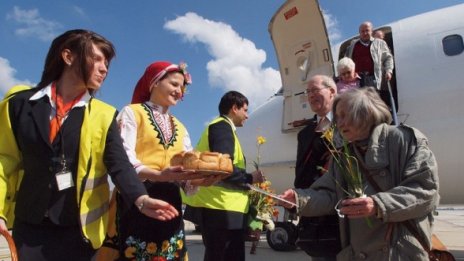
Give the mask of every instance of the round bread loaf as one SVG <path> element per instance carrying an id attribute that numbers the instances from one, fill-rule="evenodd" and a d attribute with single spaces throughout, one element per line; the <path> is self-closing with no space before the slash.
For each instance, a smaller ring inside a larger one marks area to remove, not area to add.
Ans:
<path id="1" fill-rule="evenodd" d="M 206 152 L 190 151 L 188 152 L 184 152 L 178 153 L 172 157 L 170 162 L 171 166 L 175 166 L 182 165 L 184 169 L 191 170 L 200 170 L 217 171 L 232 172 L 233 169 L 232 162 L 228 154 L 223 154 L 215 152 Z"/>
<path id="2" fill-rule="evenodd" d="M 186 152 L 180 152 L 182 153 L 178 153 L 173 156 L 170 161 L 170 165 L 173 166 L 178 166 L 183 165 L 183 160 L 185 153 Z"/>

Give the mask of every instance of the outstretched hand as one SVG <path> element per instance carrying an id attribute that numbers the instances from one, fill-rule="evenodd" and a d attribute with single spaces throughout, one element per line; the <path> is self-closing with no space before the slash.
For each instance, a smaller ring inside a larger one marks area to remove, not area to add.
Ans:
<path id="1" fill-rule="evenodd" d="M 296 194 L 294 190 L 292 189 L 288 189 L 283 193 L 279 195 L 279 198 L 281 198 L 290 202 L 295 203 L 296 203 Z M 277 200 L 277 204 L 282 206 L 285 208 L 290 209 L 295 206 L 285 202 Z"/>
<path id="2" fill-rule="evenodd" d="M 179 213 L 175 207 L 174 207 L 170 204 L 162 200 L 154 199 L 149 197 L 145 197 L 143 200 L 143 206 L 140 211 L 145 215 L 149 217 L 163 221 L 167 221 L 172 219 L 178 216 L 180 214 Z"/>
<path id="3" fill-rule="evenodd" d="M 179 180 L 180 174 L 186 175 L 187 174 L 192 174 L 195 172 L 191 171 L 185 171 L 182 166 L 169 166 L 161 171 L 149 168 L 145 168 L 141 170 L 139 174 L 139 178 L 144 179 L 148 179 L 152 181 L 167 182 L 178 180 Z"/>
<path id="4" fill-rule="evenodd" d="M 159 181 L 170 181 L 175 180 L 176 176 L 177 176 L 181 173 L 185 172 L 182 166 L 171 166 L 162 170 L 160 174 Z"/>

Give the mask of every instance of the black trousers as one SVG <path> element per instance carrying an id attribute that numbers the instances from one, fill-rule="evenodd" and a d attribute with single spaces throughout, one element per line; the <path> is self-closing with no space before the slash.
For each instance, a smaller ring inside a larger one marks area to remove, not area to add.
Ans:
<path id="1" fill-rule="evenodd" d="M 91 247 L 90 243 L 85 243 L 79 226 L 65 226 L 67 227 L 58 226 L 46 220 L 40 224 L 27 224 L 16 219 L 13 229 L 13 238 L 17 248 L 19 260 L 24 261 L 88 261 L 93 259 L 96 251 Z"/>
<path id="2" fill-rule="evenodd" d="M 216 227 L 211 227 L 206 225 L 201 227 L 202 233 L 203 241 L 205 248 L 204 261 L 245 261 L 245 243 L 244 238 L 245 234 L 243 229 L 237 229 L 233 230 L 227 229 L 219 229 Z"/>

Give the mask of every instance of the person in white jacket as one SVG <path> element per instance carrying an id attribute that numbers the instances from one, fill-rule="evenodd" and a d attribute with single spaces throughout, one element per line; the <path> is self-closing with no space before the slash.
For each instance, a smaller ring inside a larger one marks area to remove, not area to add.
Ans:
<path id="1" fill-rule="evenodd" d="M 393 57 L 387 44 L 384 40 L 373 37 L 373 26 L 371 22 L 365 21 L 359 27 L 359 38 L 353 40 L 347 49 L 345 55 L 353 60 L 356 66 L 356 71 L 362 78 L 364 84 L 361 86 L 370 86 L 375 87 L 380 91 L 382 87 L 382 79 L 389 81 L 391 80 L 394 66 L 394 62 Z"/>

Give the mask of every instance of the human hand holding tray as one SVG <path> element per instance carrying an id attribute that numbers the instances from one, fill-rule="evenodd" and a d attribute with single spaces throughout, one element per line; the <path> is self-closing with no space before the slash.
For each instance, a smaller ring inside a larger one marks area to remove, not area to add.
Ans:
<path id="1" fill-rule="evenodd" d="M 224 171 L 216 170 L 198 170 L 184 169 L 185 174 L 181 174 L 181 177 L 187 180 L 203 178 L 208 178 L 213 176 L 217 177 L 221 177 L 221 179 L 223 179 L 229 177 L 232 173 Z"/>
<path id="2" fill-rule="evenodd" d="M 290 204 L 290 205 L 298 208 L 297 204 L 294 203 L 279 197 L 279 196 L 273 193 L 271 193 L 256 187 L 250 184 L 247 184 L 247 185 L 250 189 L 266 195 L 271 197 L 275 199 L 285 203 Z"/>
<path id="3" fill-rule="evenodd" d="M 170 175 L 170 179 L 173 180 L 190 180 L 206 178 L 213 177 L 221 177 L 221 179 L 228 177 L 231 173 L 226 172 L 222 171 L 204 170 L 198 170 L 184 169 L 179 171 L 178 171 L 173 174 Z"/>

